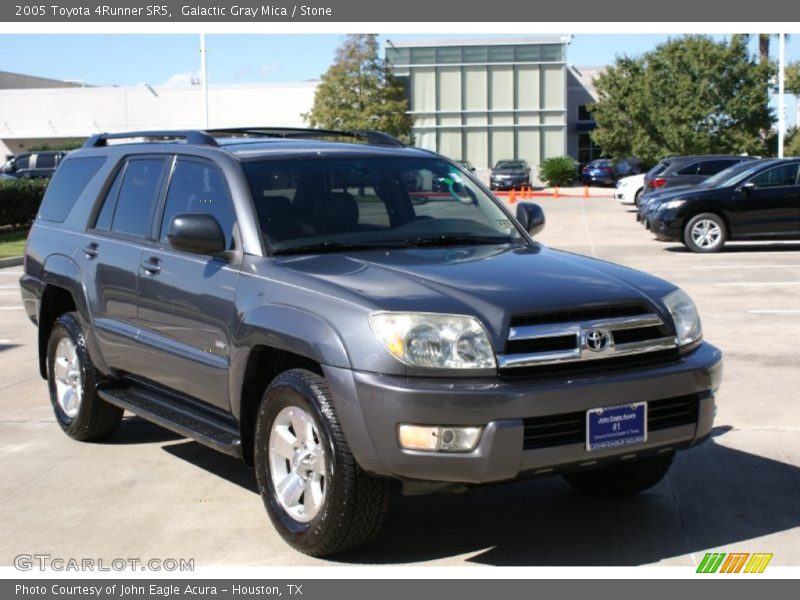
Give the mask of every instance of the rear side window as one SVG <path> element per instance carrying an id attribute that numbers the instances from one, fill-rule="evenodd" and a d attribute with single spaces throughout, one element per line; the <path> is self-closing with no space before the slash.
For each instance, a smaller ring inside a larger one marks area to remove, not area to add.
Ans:
<path id="1" fill-rule="evenodd" d="M 712 160 L 701 162 L 698 174 L 703 175 L 713 175 L 739 162 L 738 160 L 732 159 L 718 159 L 716 160 Z"/>
<path id="2" fill-rule="evenodd" d="M 698 162 L 694 162 L 678 170 L 677 173 L 679 175 L 694 175 L 698 174 L 700 167 L 702 163 Z"/>
<path id="3" fill-rule="evenodd" d="M 166 159 L 162 158 L 129 159 L 126 164 L 121 168 L 107 194 L 95 225 L 97 229 L 110 229 L 111 231 L 137 237 L 147 237 L 151 227 L 153 213 L 161 185 Z"/>
<path id="4" fill-rule="evenodd" d="M 63 222 L 71 211 L 77 200 L 91 179 L 95 176 L 106 159 L 102 157 L 89 157 L 85 158 L 71 158 L 63 162 L 57 170 L 48 187 L 42 202 L 39 215 L 41 219 L 56 222 Z"/>
<path id="5" fill-rule="evenodd" d="M 226 238 L 226 248 L 233 249 L 233 230 L 235 215 L 226 181 L 221 172 L 210 165 L 194 161 L 178 160 L 171 179 L 161 224 L 161 241 L 166 243 L 170 224 L 176 215 L 183 213 L 206 213 L 214 217 L 220 225 Z"/>
<path id="6" fill-rule="evenodd" d="M 54 154 L 40 154 L 36 156 L 36 169 L 47 169 L 55 167 L 56 159 Z"/>

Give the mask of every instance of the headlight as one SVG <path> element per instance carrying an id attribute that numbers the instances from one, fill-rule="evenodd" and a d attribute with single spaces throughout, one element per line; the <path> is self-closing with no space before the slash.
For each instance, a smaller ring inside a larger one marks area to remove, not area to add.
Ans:
<path id="1" fill-rule="evenodd" d="M 410 366 L 436 368 L 471 369 L 494 368 L 496 364 L 493 350 L 487 334 L 481 323 L 474 317 L 433 313 L 414 313 L 383 312 L 370 315 L 369 320 L 373 332 L 389 352 L 402 362 Z"/>
<path id="2" fill-rule="evenodd" d="M 657 209 L 662 209 L 669 210 L 677 208 L 683 205 L 686 201 L 682 199 L 673 199 L 675 200 L 670 200 L 659 205 Z"/>
<path id="3" fill-rule="evenodd" d="M 698 340 L 702 337 L 702 325 L 695 305 L 689 296 L 682 289 L 678 289 L 665 296 L 662 300 L 673 318 L 675 325 L 677 338 L 679 346 L 683 346 L 694 342 Z"/>

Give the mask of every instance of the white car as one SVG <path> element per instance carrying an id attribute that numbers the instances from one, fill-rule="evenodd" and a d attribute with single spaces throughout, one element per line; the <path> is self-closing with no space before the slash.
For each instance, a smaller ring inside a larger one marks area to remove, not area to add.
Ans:
<path id="1" fill-rule="evenodd" d="M 614 196 L 621 204 L 634 204 L 638 206 L 638 201 L 643 191 L 644 186 L 645 174 L 641 173 L 621 178 L 617 182 Z"/>

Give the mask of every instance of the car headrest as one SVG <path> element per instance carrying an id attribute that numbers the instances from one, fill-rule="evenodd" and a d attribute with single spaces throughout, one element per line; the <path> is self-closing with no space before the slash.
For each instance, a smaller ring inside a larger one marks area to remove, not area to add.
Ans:
<path id="1" fill-rule="evenodd" d="M 345 232 L 354 229 L 358 222 L 359 218 L 359 211 L 356 199 L 351 194 L 344 192 L 331 192 L 328 198 L 320 202 L 317 217 L 321 225 L 326 231 L 335 232 Z"/>

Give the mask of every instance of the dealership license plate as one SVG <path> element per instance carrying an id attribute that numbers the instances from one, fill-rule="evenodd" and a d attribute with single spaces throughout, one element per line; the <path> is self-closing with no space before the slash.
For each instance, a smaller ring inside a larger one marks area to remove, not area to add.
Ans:
<path id="1" fill-rule="evenodd" d="M 587 410 L 586 426 L 587 432 L 586 447 L 588 451 L 606 449 L 645 442 L 647 438 L 647 402 L 640 402 L 631 404 Z"/>

